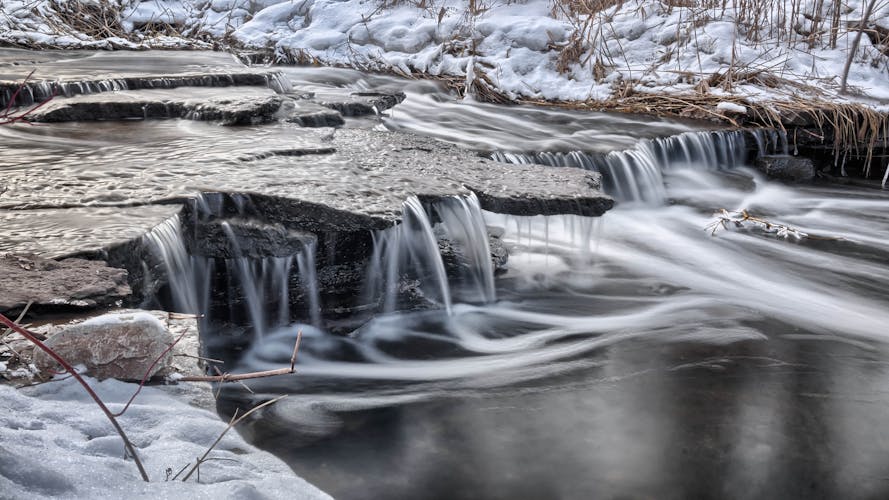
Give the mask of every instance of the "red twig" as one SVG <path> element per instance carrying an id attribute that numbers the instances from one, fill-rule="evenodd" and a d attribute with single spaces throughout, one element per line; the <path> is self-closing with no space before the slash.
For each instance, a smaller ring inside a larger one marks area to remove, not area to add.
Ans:
<path id="1" fill-rule="evenodd" d="M 11 109 L 14 105 L 16 99 L 26 85 L 28 81 L 36 70 L 32 70 L 26 77 L 12 95 L 8 103 L 6 108 L 0 118 L 5 118 L 8 116 Z"/>
<path id="2" fill-rule="evenodd" d="M 21 327 L 0 313 L 0 322 L 12 329 L 24 337 L 45 352 L 57 362 L 81 384 L 85 390 L 96 403 L 111 422 L 117 432 L 121 437 L 128 452 L 133 458 L 143 480 L 148 482 L 149 478 L 136 452 L 135 448 L 114 416 L 101 399 L 71 365 L 54 351 L 42 342 L 26 329 Z"/>
<path id="3" fill-rule="evenodd" d="M 301 339 L 302 331 L 299 329 L 289 367 L 264 371 L 238 374 L 222 373 L 216 376 L 187 376 L 179 378 L 178 381 L 193 382 L 231 382 L 282 375 L 293 374 L 295 371 L 295 365 Z"/>
<path id="4" fill-rule="evenodd" d="M 49 102 L 58 94 L 58 87 L 54 85 L 51 95 L 41 102 L 33 106 L 29 109 L 17 115 L 10 117 L 9 115 L 17 97 L 25 87 L 28 81 L 36 70 L 32 70 L 12 95 L 4 112 L 0 116 L 0 125 L 9 125 L 26 119 L 29 115 Z"/>

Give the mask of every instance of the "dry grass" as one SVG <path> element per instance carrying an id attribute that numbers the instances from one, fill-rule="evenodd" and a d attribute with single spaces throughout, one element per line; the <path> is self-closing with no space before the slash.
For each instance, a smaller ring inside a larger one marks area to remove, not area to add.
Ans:
<path id="1" fill-rule="evenodd" d="M 50 3 L 49 11 L 43 15 L 44 21 L 58 33 L 65 33 L 73 35 L 82 34 L 94 39 L 117 37 L 127 38 L 121 23 L 121 7 L 120 3 L 101 0 L 97 3 L 87 2 L 56 0 Z"/>

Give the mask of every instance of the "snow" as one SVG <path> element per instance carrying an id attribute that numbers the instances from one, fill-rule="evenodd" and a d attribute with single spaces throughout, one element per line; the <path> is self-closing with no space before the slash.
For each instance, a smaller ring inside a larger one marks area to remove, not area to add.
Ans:
<path id="1" fill-rule="evenodd" d="M 153 324 L 160 330 L 166 330 L 166 325 L 152 313 L 145 311 L 139 311 L 137 312 L 129 312 L 105 314 L 90 318 L 82 322 L 82 325 L 95 327 L 100 326 L 114 325 L 139 322 L 145 322 Z"/>
<path id="2" fill-rule="evenodd" d="M 65 379 L 19 390 L 0 384 L 0 499 L 61 498 L 72 499 L 117 498 L 140 499 L 173 498 L 208 499 L 325 499 L 330 497 L 298 477 L 280 460 L 247 444 L 236 432 L 230 431 L 210 456 L 215 459 L 201 465 L 199 483 L 192 477 L 187 483 L 165 480 L 168 469 L 174 474 L 204 453 L 226 426 L 215 413 L 190 406 L 156 387 L 146 387 L 119 421 L 136 447 L 152 482 L 142 481 L 133 462 L 123 459 L 123 443 L 104 415 L 73 379 Z M 134 385 L 112 380 L 100 382 L 87 379 L 113 411 L 119 411 L 135 389 Z"/>
<path id="3" fill-rule="evenodd" d="M 746 98 L 750 102 L 787 99 L 795 97 L 861 102 L 879 109 L 889 107 L 889 60 L 887 47 L 874 47 L 870 39 L 863 35 L 849 75 L 850 96 L 837 96 L 838 82 L 856 31 L 848 31 L 863 16 L 864 0 L 852 0 L 845 4 L 835 48 L 830 47 L 827 28 L 811 40 L 806 31 L 812 28 L 812 14 L 819 5 L 824 15 L 833 5 L 832 1 L 808 0 L 792 3 L 799 15 L 791 16 L 790 0 L 768 0 L 759 20 L 738 2 L 713 2 L 710 8 L 698 3 L 693 10 L 662 1 L 623 2 L 590 17 L 569 13 L 563 4 L 549 0 L 477 1 L 472 12 L 467 0 L 425 0 L 421 2 L 385 2 L 374 0 L 217 0 L 198 2 L 183 0 L 111 1 L 122 10 L 121 25 L 127 31 L 148 23 L 169 23 L 190 39 L 135 34 L 128 39 L 95 39 L 81 33 L 56 33 L 46 20 L 54 16 L 50 0 L 6 0 L 0 9 L 0 42 L 86 48 L 194 45 L 195 34 L 236 41 L 241 47 L 274 51 L 277 55 L 307 55 L 323 63 L 364 69 L 462 77 L 483 73 L 510 97 L 573 101 L 610 98 L 621 82 L 634 82 L 637 92 L 688 93 L 698 81 L 717 75 L 732 74 L 732 87 L 712 90 Z M 766 74 L 790 81 L 792 85 L 765 84 L 755 78 Z M 876 22 L 886 24 L 889 4 L 883 3 L 872 16 Z M 560 50 L 577 46 L 578 56 L 560 61 Z"/>
<path id="4" fill-rule="evenodd" d="M 747 108 L 744 106 L 729 102 L 724 101 L 717 104 L 716 109 L 718 112 L 727 113 L 743 114 L 747 113 Z"/>

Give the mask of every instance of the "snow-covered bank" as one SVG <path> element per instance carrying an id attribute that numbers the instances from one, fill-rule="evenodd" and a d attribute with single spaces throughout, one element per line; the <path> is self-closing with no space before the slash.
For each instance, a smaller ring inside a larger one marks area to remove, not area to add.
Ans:
<path id="1" fill-rule="evenodd" d="M 171 469 L 172 475 L 204 453 L 226 426 L 215 413 L 196 408 L 157 388 L 146 387 L 120 421 L 137 448 L 152 482 L 145 484 L 131 460 L 123 460 L 123 444 L 106 418 L 72 378 L 19 390 L 0 384 L 0 498 L 17 500 L 43 498 L 86 499 L 104 498 L 277 499 L 320 499 L 329 497 L 294 474 L 288 466 L 273 456 L 249 445 L 235 432 L 229 432 L 200 469 L 200 484 L 194 476 L 187 482 L 165 481 Z M 112 380 L 100 382 L 90 379 L 90 383 L 113 411 L 119 411 L 133 392 L 135 385 Z"/>
<path id="2" fill-rule="evenodd" d="M 82 0 L 83 9 L 95 18 L 97 9 L 114 14 L 118 31 L 89 30 L 90 22 L 75 23 L 51 1 L 10 0 L 0 5 L 0 42 L 22 45 L 97 48 L 160 46 L 214 42 L 274 52 L 280 59 L 310 61 L 368 69 L 464 78 L 470 83 L 482 81 L 507 97 L 569 101 L 603 100 L 633 93 L 731 95 L 753 101 L 826 98 L 859 103 L 889 111 L 889 2 L 877 3 L 853 59 L 849 75 L 850 95 L 837 96 L 842 71 L 869 0 L 851 0 L 840 4 L 821 0 L 633 1 L 575 2 L 567 0 L 484 1 L 472 0 L 433 0 L 393 2 L 378 0 L 153 0 L 134 2 L 126 0 Z"/>

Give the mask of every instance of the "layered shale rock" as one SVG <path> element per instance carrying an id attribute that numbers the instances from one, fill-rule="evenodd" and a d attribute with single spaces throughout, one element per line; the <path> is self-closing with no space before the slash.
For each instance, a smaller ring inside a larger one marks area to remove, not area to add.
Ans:
<path id="1" fill-rule="evenodd" d="M 110 306 L 128 298 L 130 294 L 126 270 L 107 266 L 105 262 L 72 258 L 59 261 L 44 258 L 31 254 L 8 254 L 0 256 L 0 312 L 20 310 L 30 305 L 31 309 L 62 308 L 93 308 L 99 306 Z"/>

